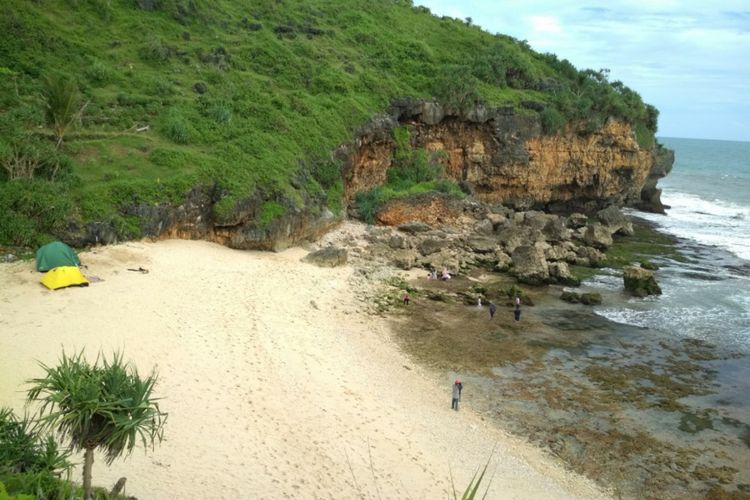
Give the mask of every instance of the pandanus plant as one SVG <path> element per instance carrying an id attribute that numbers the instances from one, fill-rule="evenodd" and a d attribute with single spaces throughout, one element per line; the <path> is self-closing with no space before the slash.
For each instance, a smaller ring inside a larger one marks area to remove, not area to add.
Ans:
<path id="1" fill-rule="evenodd" d="M 115 353 L 110 360 L 100 354 L 92 365 L 84 357 L 82 352 L 69 357 L 63 352 L 58 367 L 49 367 L 40 363 L 47 376 L 28 381 L 32 386 L 28 393 L 28 402 L 40 402 L 39 415 L 40 424 L 56 431 L 69 442 L 73 451 L 84 451 L 83 486 L 86 500 L 92 499 L 92 468 L 94 460 L 94 452 L 97 448 L 104 453 L 105 461 L 109 466 L 117 458 L 130 453 L 139 441 L 145 448 L 163 440 L 163 428 L 167 415 L 160 410 L 157 400 L 151 396 L 157 379 L 155 372 L 142 379 L 134 366 L 123 361 L 122 353 Z"/>

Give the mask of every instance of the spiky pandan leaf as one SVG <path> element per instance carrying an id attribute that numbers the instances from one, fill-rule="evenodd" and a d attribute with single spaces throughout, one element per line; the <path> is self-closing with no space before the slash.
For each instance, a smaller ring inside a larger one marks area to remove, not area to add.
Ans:
<path id="1" fill-rule="evenodd" d="M 156 398 L 151 395 L 158 376 L 154 372 L 142 379 L 135 368 L 124 361 L 122 353 L 114 353 L 110 360 L 100 354 L 92 365 L 85 359 L 83 351 L 70 356 L 63 352 L 57 367 L 52 368 L 40 363 L 46 373 L 45 377 L 30 380 L 32 386 L 28 393 L 28 401 L 40 402 L 39 421 L 43 426 L 54 429 L 70 441 L 74 450 L 99 448 L 103 453 L 108 464 L 125 453 L 129 454 L 139 441 L 144 447 L 161 441 L 167 414 L 161 411 Z"/>

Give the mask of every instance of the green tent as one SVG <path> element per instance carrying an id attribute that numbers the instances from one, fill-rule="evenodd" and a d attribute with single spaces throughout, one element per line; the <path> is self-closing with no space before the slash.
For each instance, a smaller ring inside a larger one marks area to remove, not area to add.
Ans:
<path id="1" fill-rule="evenodd" d="M 36 270 L 40 272 L 46 272 L 54 268 L 62 266 L 80 266 L 80 261 L 74 250 L 64 243 L 57 241 L 43 246 L 38 249 L 36 255 Z"/>

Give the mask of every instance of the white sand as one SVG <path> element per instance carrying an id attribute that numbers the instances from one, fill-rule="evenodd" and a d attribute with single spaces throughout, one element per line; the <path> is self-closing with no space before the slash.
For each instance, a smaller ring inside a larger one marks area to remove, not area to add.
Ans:
<path id="1" fill-rule="evenodd" d="M 608 496 L 590 482 L 563 469 L 537 449 L 494 429 L 471 411 L 471 387 L 467 387 L 461 412 L 450 411 L 450 381 L 421 370 L 393 345 L 384 322 L 360 312 L 349 279 L 352 268 L 322 269 L 299 262 L 306 252 L 295 248 L 279 254 L 236 251 L 206 242 L 172 240 L 153 243 L 133 243 L 96 249 L 81 255 L 88 273 L 104 280 L 89 287 L 47 292 L 30 262 L 0 265 L 0 405 L 23 408 L 25 380 L 42 374 L 35 360 L 54 365 L 62 349 L 72 352 L 85 346 L 88 356 L 121 348 L 143 373 L 156 366 L 160 375 L 156 390 L 168 415 L 164 442 L 154 450 L 138 450 L 107 468 L 99 456 L 94 468 L 94 483 L 111 486 L 120 476 L 128 476 L 127 492 L 142 499 L 199 498 L 409 498 L 442 499 L 450 497 L 450 470 L 461 488 L 496 449 L 489 469 L 493 474 L 489 498 L 598 498 Z M 150 274 L 127 272 L 126 267 L 148 267 Z"/>

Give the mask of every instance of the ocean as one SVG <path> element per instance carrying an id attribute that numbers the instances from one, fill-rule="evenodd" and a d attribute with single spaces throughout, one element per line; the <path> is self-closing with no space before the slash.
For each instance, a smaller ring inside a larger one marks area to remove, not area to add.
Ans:
<path id="1" fill-rule="evenodd" d="M 646 299 L 631 299 L 613 306 L 597 308 L 596 313 L 613 321 L 635 326 L 653 328 L 675 336 L 698 339 L 750 353 L 750 143 L 744 142 L 667 138 L 661 138 L 660 142 L 676 152 L 673 171 L 658 183 L 663 190 L 662 202 L 670 207 L 665 215 L 653 214 L 631 211 L 631 215 L 650 221 L 658 230 L 678 237 L 680 246 L 688 262 L 664 261 L 657 275 L 664 292 L 663 296 Z M 621 289 L 621 278 L 606 273 L 586 283 L 594 288 L 613 293 Z"/>

